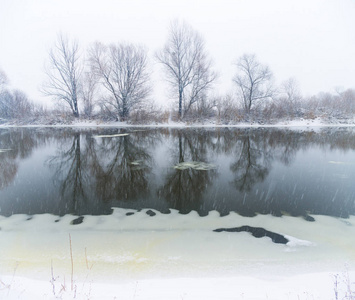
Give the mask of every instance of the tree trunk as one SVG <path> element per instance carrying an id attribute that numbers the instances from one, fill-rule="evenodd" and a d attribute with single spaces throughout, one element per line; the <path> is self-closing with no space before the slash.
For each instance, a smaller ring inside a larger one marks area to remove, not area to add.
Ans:
<path id="1" fill-rule="evenodd" d="M 183 119 L 182 118 L 182 91 L 179 90 L 179 113 L 178 111 L 179 120 Z"/>
<path id="2" fill-rule="evenodd" d="M 121 114 L 122 120 L 123 121 L 127 120 L 128 118 L 129 111 L 127 106 L 127 102 L 124 100 L 122 104 L 122 110 Z"/>

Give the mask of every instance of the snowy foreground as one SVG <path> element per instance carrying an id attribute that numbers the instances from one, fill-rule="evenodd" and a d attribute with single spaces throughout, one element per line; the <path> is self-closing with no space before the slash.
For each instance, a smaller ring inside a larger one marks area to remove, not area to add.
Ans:
<path id="1" fill-rule="evenodd" d="M 310 274 L 283 279 L 273 280 L 272 279 L 264 280 L 248 277 L 208 278 L 183 278 L 173 279 L 139 280 L 128 282 L 119 282 L 115 284 L 109 284 L 86 282 L 75 283 L 75 291 L 68 291 L 62 292 L 56 297 L 53 292 L 53 288 L 49 286 L 49 282 L 43 281 L 39 281 L 18 277 L 5 277 L 12 285 L 1 290 L 0 296 L 4 299 L 108 299 L 225 299 L 336 299 L 334 295 L 333 288 L 334 283 L 330 274 L 326 273 L 320 273 L 318 274 Z M 340 292 L 341 295 L 339 299 L 354 299 L 352 298 L 343 298 L 344 293 Z M 66 289 L 70 289 L 68 281 Z"/>
<path id="2" fill-rule="evenodd" d="M 84 216 L 82 224 L 72 225 L 77 216 L 34 215 L 32 219 L 25 215 L 16 215 L 9 217 L 0 217 L 0 275 L 0 299 L 7 299 L 169 299 L 336 299 L 334 290 L 338 291 L 338 299 L 347 299 L 348 287 L 354 290 L 350 282 L 355 279 L 355 217 L 344 219 L 322 216 L 313 216 L 316 222 L 309 222 L 300 217 L 260 215 L 252 218 L 243 217 L 235 213 L 222 217 L 215 211 L 204 217 L 200 217 L 194 211 L 184 216 L 173 210 L 170 214 L 157 213 L 153 218 L 144 210 L 139 212 L 125 209 L 114 209 L 113 215 L 104 216 Z M 257 238 L 246 232 L 213 232 L 217 228 L 237 227 L 242 225 L 261 227 L 284 235 L 290 241 L 286 245 L 273 243 L 269 237 Z"/>

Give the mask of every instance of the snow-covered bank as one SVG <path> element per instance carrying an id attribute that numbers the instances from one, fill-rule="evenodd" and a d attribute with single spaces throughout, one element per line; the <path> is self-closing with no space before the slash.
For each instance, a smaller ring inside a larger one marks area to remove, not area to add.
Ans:
<path id="1" fill-rule="evenodd" d="M 316 222 L 309 222 L 297 217 L 261 215 L 251 218 L 239 216 L 235 212 L 221 218 L 217 212 L 211 212 L 207 217 L 200 217 L 194 212 L 184 216 L 173 210 L 170 215 L 157 212 L 153 218 L 144 210 L 139 212 L 116 208 L 110 216 L 84 216 L 82 224 L 72 225 L 77 217 L 68 215 L 61 217 L 46 214 L 29 217 L 25 215 L 16 215 L 9 217 L 0 217 L 1 237 L 0 260 L 0 297 L 29 299 L 52 298 L 56 295 L 65 299 L 80 295 L 80 299 L 172 299 L 334 299 L 334 276 L 340 273 L 338 290 L 344 295 L 346 291 L 343 272 L 347 263 L 350 276 L 354 279 L 355 253 L 355 217 L 344 219 L 315 215 Z M 216 232 L 212 230 L 221 227 L 233 227 L 243 225 L 261 227 L 284 235 L 292 241 L 285 245 L 274 244 L 269 237 L 255 238 L 250 233 Z M 71 238 L 73 261 L 73 281 L 77 294 L 71 291 L 71 259 L 69 233 Z M 65 292 L 61 287 L 65 284 Z"/>
<path id="2" fill-rule="evenodd" d="M 176 122 L 170 121 L 167 123 L 134 124 L 132 124 L 125 122 L 114 121 L 110 122 L 106 122 L 95 120 L 88 120 L 82 119 L 66 123 L 67 122 L 59 122 L 51 124 L 47 124 L 45 123 L 41 124 L 34 122 L 7 122 L 0 124 L 0 128 L 3 127 L 176 127 L 180 128 L 191 127 L 234 127 L 238 128 L 253 127 L 257 128 L 262 127 L 288 127 L 292 128 L 303 127 L 355 127 L 355 119 L 341 120 L 333 120 L 331 121 L 320 118 L 316 118 L 312 119 L 281 120 L 273 123 L 261 122 L 255 122 L 247 123 L 243 122 L 237 123 L 231 123 L 225 124 L 217 122 L 213 120 L 207 120 L 204 122 L 190 123 L 192 122 Z"/>

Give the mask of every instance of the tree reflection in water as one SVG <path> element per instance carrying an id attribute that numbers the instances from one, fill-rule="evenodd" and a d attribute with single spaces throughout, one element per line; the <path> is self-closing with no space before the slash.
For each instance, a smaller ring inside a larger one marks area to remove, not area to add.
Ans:
<path id="1" fill-rule="evenodd" d="M 171 171 L 167 174 L 164 185 L 158 192 L 159 194 L 169 202 L 169 207 L 175 209 L 184 214 L 194 210 L 200 212 L 203 205 L 203 198 L 205 190 L 212 183 L 213 179 L 217 174 L 215 170 L 200 170 L 189 168 L 182 170 L 171 167 Z M 176 165 L 180 163 L 192 161 L 210 163 L 210 159 L 208 157 L 208 152 L 211 141 L 211 135 L 207 132 L 194 132 L 183 130 L 178 130 L 177 132 L 173 132 L 173 142 L 170 151 L 172 155 L 172 164 Z"/>
<path id="2" fill-rule="evenodd" d="M 152 158 L 148 151 L 143 137 L 144 133 L 137 132 L 134 134 L 116 138 L 102 138 L 102 140 L 94 139 L 91 140 L 89 151 L 91 160 L 90 168 L 92 175 L 95 179 L 95 188 L 97 197 L 103 201 L 134 201 L 145 195 L 149 195 L 148 181 L 148 177 L 151 171 Z"/>
<path id="3" fill-rule="evenodd" d="M 111 205 L 113 201 L 133 201 L 140 197 L 148 194 L 148 176 L 151 171 L 151 157 L 145 149 L 142 137 L 143 133 L 138 132 L 127 136 L 95 138 L 93 134 L 89 133 L 85 135 L 78 133 L 72 135 L 73 140 L 70 146 L 60 151 L 48 161 L 49 166 L 55 169 L 55 182 L 60 183 L 60 189 L 61 197 L 67 204 L 65 207 L 66 213 L 83 214 L 106 214 L 112 212 Z"/>
<path id="4" fill-rule="evenodd" d="M 259 213 L 263 214 L 303 216 L 322 214 L 343 217 L 355 214 L 355 190 L 351 180 L 355 175 L 355 171 L 351 163 L 355 162 L 355 130 L 350 128 L 329 129 L 325 128 L 316 132 L 311 131 L 272 129 L 151 129 L 143 131 L 116 128 L 91 130 L 53 129 L 0 129 L 0 149 L 12 149 L 0 152 L 0 214 L 7 216 L 18 213 L 33 214 L 42 213 L 86 215 L 111 214 L 114 207 L 130 208 L 134 210 L 153 209 L 166 213 L 173 208 L 184 214 L 193 210 L 202 216 L 216 209 L 222 216 L 234 211 L 245 216 L 254 216 Z M 201 170 L 190 168 L 182 170 L 173 168 L 178 164 L 191 161 L 217 165 L 217 169 Z M 117 135 L 109 137 L 94 137 L 98 135 Z M 116 136 L 123 133 L 129 134 L 124 136 Z M 331 164 L 331 159 L 337 163 Z"/>
<path id="5" fill-rule="evenodd" d="M 57 153 L 57 154 L 49 159 L 48 164 L 50 167 L 54 168 L 54 184 L 59 184 L 60 197 L 61 201 L 64 201 L 65 205 L 61 205 L 60 208 L 66 208 L 58 214 L 62 215 L 66 213 L 79 214 L 84 210 L 85 212 L 85 207 L 89 206 L 88 199 L 91 192 L 90 177 L 87 168 L 87 156 L 82 153 L 81 142 L 81 137 L 80 133 L 76 132 L 68 139 L 72 138 L 72 142 L 67 149 L 66 145 L 69 143 L 64 143 L 61 148 Z"/>
<path id="6" fill-rule="evenodd" d="M 235 148 L 235 152 L 236 162 L 232 163 L 230 168 L 234 175 L 233 185 L 240 191 L 250 191 L 257 181 L 259 182 L 264 180 L 268 174 L 270 167 L 270 155 L 267 150 L 261 145 L 260 137 L 253 135 L 242 135 L 236 143 Z"/>

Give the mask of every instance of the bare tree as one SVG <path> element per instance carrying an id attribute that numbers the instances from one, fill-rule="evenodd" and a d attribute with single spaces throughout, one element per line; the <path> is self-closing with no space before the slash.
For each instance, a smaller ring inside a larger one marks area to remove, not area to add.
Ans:
<path id="1" fill-rule="evenodd" d="M 130 44 L 119 43 L 115 45 L 106 46 L 100 43 L 95 43 L 90 50 L 90 62 L 92 70 L 100 79 L 103 86 L 108 93 L 108 97 L 106 97 L 101 105 L 104 105 L 107 110 L 111 111 L 112 106 L 121 120 L 126 120 L 129 116 L 131 109 L 147 98 L 152 90 L 149 84 L 149 74 L 147 68 L 147 50 L 143 47 Z"/>
<path id="2" fill-rule="evenodd" d="M 237 68 L 237 72 L 233 80 L 237 86 L 242 102 L 244 108 L 247 114 L 249 114 L 251 110 L 253 104 L 259 100 L 266 99 L 272 97 L 274 92 L 272 86 L 271 81 L 272 77 L 272 73 L 268 67 L 258 62 L 254 54 L 245 54 L 239 58 L 236 64 Z"/>
<path id="3" fill-rule="evenodd" d="M 5 72 L 0 69 L 0 94 L 4 86 L 8 83 L 8 79 L 5 73 Z"/>
<path id="4" fill-rule="evenodd" d="M 5 85 L 8 83 L 8 79 L 5 73 L 5 72 L 0 69 L 0 118 L 5 117 L 7 118 L 9 106 L 8 108 L 8 103 L 11 98 L 11 94 L 5 89 Z"/>
<path id="5" fill-rule="evenodd" d="M 0 118 L 9 119 L 13 117 L 12 115 L 12 111 L 13 97 L 11 93 L 7 90 L 3 90 L 2 92 L 0 89 Z"/>
<path id="6" fill-rule="evenodd" d="M 33 112 L 34 110 L 34 106 L 32 102 L 30 101 L 25 93 L 19 90 L 14 90 L 13 95 L 13 101 L 14 101 L 13 105 L 13 109 L 14 113 L 13 112 L 14 117 L 18 118 L 19 119 L 26 116 L 30 116 Z"/>
<path id="7" fill-rule="evenodd" d="M 292 77 L 288 79 L 281 84 L 281 91 L 284 95 L 285 93 L 286 99 L 287 101 L 294 104 L 302 99 L 298 81 L 294 78 Z"/>
<path id="8" fill-rule="evenodd" d="M 77 41 L 69 41 L 68 38 L 60 34 L 55 45 L 49 52 L 49 64 L 46 66 L 45 71 L 47 76 L 47 80 L 43 85 L 41 91 L 47 96 L 54 97 L 56 100 L 63 101 L 69 106 L 74 116 L 79 118 L 78 102 L 78 98 L 80 86 L 80 80 L 82 67 L 80 60 L 79 47 Z"/>
<path id="9" fill-rule="evenodd" d="M 299 85 L 296 79 L 291 77 L 282 83 L 278 91 L 279 92 L 278 96 L 274 101 L 275 106 L 272 109 L 273 113 L 276 117 L 287 116 L 291 118 L 295 117 L 300 115 L 301 101 L 302 98 L 300 90 Z"/>
<path id="10" fill-rule="evenodd" d="M 216 73 L 211 71 L 211 60 L 208 59 L 203 38 L 195 31 L 190 26 L 185 23 L 180 24 L 178 21 L 173 21 L 171 25 L 168 39 L 163 49 L 155 54 L 157 61 L 163 65 L 168 76 L 168 81 L 172 87 L 174 92 L 178 94 L 179 116 L 180 120 L 186 112 L 190 109 L 192 105 L 206 95 L 206 91 L 211 87 L 211 85 L 216 78 Z"/>
<path id="11" fill-rule="evenodd" d="M 34 106 L 23 92 L 19 90 L 15 90 L 12 92 L 6 90 L 0 94 L 0 118 L 11 119 L 20 119 L 31 115 L 34 110 Z"/>
<path id="12" fill-rule="evenodd" d="M 95 105 L 95 100 L 97 89 L 98 81 L 97 77 L 94 72 L 88 71 L 84 73 L 82 84 L 81 95 L 83 102 L 83 113 L 84 113 L 86 117 L 91 117 L 93 113 Z"/>
<path id="13" fill-rule="evenodd" d="M 234 100 L 232 94 L 228 94 L 221 96 L 217 97 L 215 101 L 216 105 L 218 122 L 227 123 L 231 122 L 236 122 L 240 121 L 240 117 L 238 113 L 238 109 L 237 105 Z"/>

